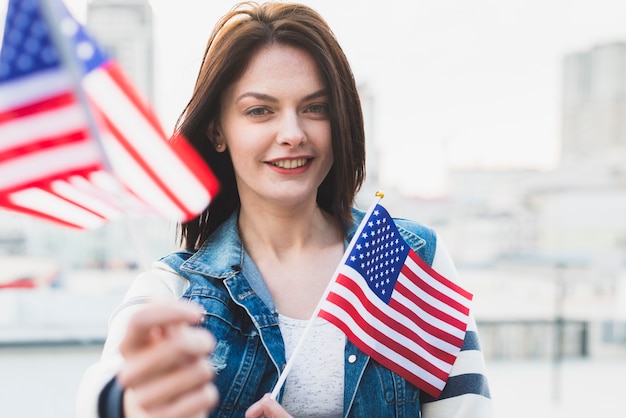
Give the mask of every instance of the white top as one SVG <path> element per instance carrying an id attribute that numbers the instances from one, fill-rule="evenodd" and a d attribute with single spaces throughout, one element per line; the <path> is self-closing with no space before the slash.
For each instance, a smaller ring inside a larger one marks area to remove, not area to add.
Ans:
<path id="1" fill-rule="evenodd" d="M 342 331 L 322 318 L 316 318 L 288 376 L 285 382 L 281 405 L 293 416 L 304 418 L 325 417 L 329 418 L 342 417 L 343 411 L 344 385 L 344 360 L 345 336 Z M 308 320 L 293 319 L 279 314 L 279 327 L 284 340 L 286 359 L 290 358 L 308 323 Z"/>

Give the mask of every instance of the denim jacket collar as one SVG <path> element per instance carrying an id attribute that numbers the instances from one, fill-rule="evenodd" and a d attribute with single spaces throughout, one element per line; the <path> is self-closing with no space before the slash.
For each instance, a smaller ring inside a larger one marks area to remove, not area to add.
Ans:
<path id="1" fill-rule="evenodd" d="M 218 228 L 200 248 L 188 259 L 182 264 L 181 269 L 190 272 L 221 279 L 226 279 L 234 276 L 240 271 L 244 258 L 244 249 L 240 237 L 237 223 L 239 211 L 235 211 L 226 221 L 221 224 Z M 219 245 L 220 251 L 212 251 L 212 249 Z"/>
<path id="2" fill-rule="evenodd" d="M 245 251 L 241 241 L 237 223 L 239 211 L 237 210 L 224 222 L 218 228 L 201 247 L 198 251 L 182 264 L 181 269 L 191 272 L 217 278 L 225 279 L 233 276 L 241 270 L 245 255 Z M 407 242 L 415 251 L 424 246 L 426 242 L 423 238 L 397 224 L 400 233 Z M 353 222 L 347 229 L 345 239 L 347 247 L 366 213 L 358 209 L 352 208 Z M 220 248 L 219 252 L 208 250 L 218 243 Z"/>

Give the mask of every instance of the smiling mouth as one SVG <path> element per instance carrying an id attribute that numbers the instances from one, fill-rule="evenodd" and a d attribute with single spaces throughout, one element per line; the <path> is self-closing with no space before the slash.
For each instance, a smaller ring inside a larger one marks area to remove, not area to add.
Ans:
<path id="1" fill-rule="evenodd" d="M 299 159 L 281 160 L 271 162 L 271 164 L 277 167 L 285 169 L 293 169 L 301 167 L 307 164 L 309 160 L 310 159 L 304 158 L 297 158 Z"/>

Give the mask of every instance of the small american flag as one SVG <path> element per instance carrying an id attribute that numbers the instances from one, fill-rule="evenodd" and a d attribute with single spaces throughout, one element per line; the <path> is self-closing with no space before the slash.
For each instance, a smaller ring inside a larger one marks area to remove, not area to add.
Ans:
<path id="1" fill-rule="evenodd" d="M 108 58 L 95 41 L 73 17 L 60 0 L 9 0 L 0 59 L 0 207 L 32 215 L 76 228 L 94 228 L 110 220 L 129 215 L 155 214 L 168 219 L 182 221 L 189 220 L 203 211 L 217 192 L 218 183 L 210 170 L 183 137 L 168 140 L 154 113 L 139 96 L 114 62 Z M 74 73 L 61 52 L 64 44 L 77 69 Z M 56 17 L 50 22 L 43 9 L 44 1 Z"/>
<path id="2" fill-rule="evenodd" d="M 469 306 L 473 295 L 436 272 L 412 250 L 400 234 L 396 225 L 385 208 L 377 203 L 362 222 L 347 255 L 328 291 L 318 315 L 339 327 L 359 349 L 390 370 L 397 373 L 430 395 L 437 397 L 443 389 L 463 342 L 469 318 Z"/>

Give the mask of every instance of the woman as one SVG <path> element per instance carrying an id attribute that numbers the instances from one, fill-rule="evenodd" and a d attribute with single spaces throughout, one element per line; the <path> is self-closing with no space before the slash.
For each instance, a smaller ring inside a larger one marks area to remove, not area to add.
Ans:
<path id="1" fill-rule="evenodd" d="M 273 416 L 376 417 L 408 416 L 439 417 L 491 417 L 491 406 L 475 329 L 472 321 L 463 347 L 442 396 L 437 401 L 358 351 L 336 327 L 319 319 L 304 353 L 306 367 L 294 367 L 276 402 L 269 396 L 295 343 L 323 294 L 363 214 L 351 207 L 363 180 L 365 159 L 363 121 L 357 88 L 347 60 L 326 22 L 315 12 L 304 5 L 277 3 L 244 3 L 225 15 L 218 23 L 208 43 L 193 95 L 179 122 L 179 129 L 205 157 L 220 181 L 223 190 L 200 217 L 180 226 L 183 250 L 166 256 L 133 284 L 122 307 L 114 315 L 102 360 L 87 373 L 79 397 L 79 406 L 99 405 L 101 416 L 170 416 L 186 416 L 247 417 Z M 454 280 L 457 276 L 448 255 L 432 231 L 414 222 L 403 221 L 402 233 L 425 245 L 414 249 L 443 274 Z M 181 299 L 195 302 L 205 313 L 203 323 L 217 342 L 193 325 L 199 320 L 198 311 L 179 303 L 142 303 L 149 299 Z M 211 367 L 202 358 L 210 352 Z"/>

